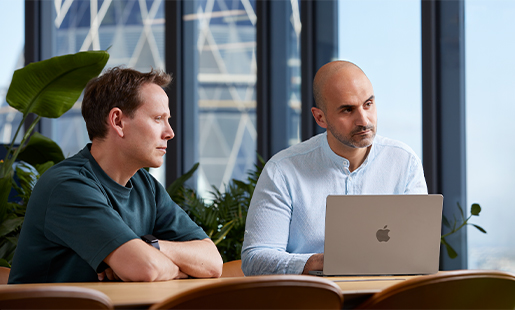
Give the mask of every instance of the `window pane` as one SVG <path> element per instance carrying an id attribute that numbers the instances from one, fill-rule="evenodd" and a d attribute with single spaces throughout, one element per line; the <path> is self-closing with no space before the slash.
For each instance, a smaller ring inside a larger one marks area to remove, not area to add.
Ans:
<path id="1" fill-rule="evenodd" d="M 372 82 L 377 102 L 378 118 L 378 134 L 407 143 L 422 158 L 422 132 L 421 53 L 421 16 L 420 1 L 392 0 L 339 0 L 339 58 L 343 60 L 349 60 L 360 66 Z"/>
<path id="2" fill-rule="evenodd" d="M 289 42 L 288 56 L 289 54 L 288 64 L 290 80 L 289 83 L 289 111 L 287 122 L 289 137 L 289 146 L 299 143 L 301 134 L 300 130 L 301 122 L 301 67 L 300 40 L 302 24 L 300 18 L 300 2 L 297 0 L 291 0 L 291 16 L 289 16 Z"/>
<path id="3" fill-rule="evenodd" d="M 2 59 L 2 66 L 0 66 L 0 143 L 6 144 L 10 143 L 15 133 L 22 118 L 22 114 L 8 105 L 5 99 L 12 77 L 14 71 L 24 66 L 24 44 L 25 30 L 24 1 L 0 1 L 0 29 L 5 29 L 2 33 L 2 48 L 0 48 L 0 59 Z M 18 135 L 17 140 L 20 141 L 23 134 L 23 129 Z"/>
<path id="4" fill-rule="evenodd" d="M 469 227 L 468 238 L 469 268 L 496 269 L 515 272 L 515 244 L 511 235 L 515 234 L 513 222 L 515 218 L 515 205 L 512 193 L 515 186 L 513 175 L 515 164 L 512 158 L 515 150 L 515 143 L 510 125 L 515 114 L 512 91 L 515 84 L 515 59 L 512 54 L 515 47 L 515 22 L 512 18 L 515 14 L 515 2 L 510 0 L 466 0 L 465 5 L 466 86 L 467 162 L 467 203 L 479 203 L 483 209 L 479 217 L 473 217 L 471 221 L 487 230 L 487 235 L 481 233 L 473 227 Z M 488 126 L 496 126 L 493 131 Z"/>
<path id="5" fill-rule="evenodd" d="M 198 157 L 200 162 L 197 188 L 200 194 L 208 198 L 213 185 L 222 190 L 232 178 L 245 179 L 247 172 L 253 168 L 256 156 L 256 97 L 255 93 L 256 73 L 256 17 L 254 0 L 197 0 L 195 4 L 194 13 L 185 15 L 183 19 L 188 27 L 196 26 L 196 54 L 188 68 L 198 68 L 197 79 L 197 89 L 193 89 L 198 99 Z"/>
<path id="6" fill-rule="evenodd" d="M 56 16 L 54 21 L 55 27 L 55 43 L 53 47 L 54 55 L 64 55 L 86 50 L 108 50 L 110 58 L 105 68 L 121 65 L 147 73 L 151 68 L 164 69 L 164 2 L 160 0 L 124 0 L 100 1 L 96 0 L 80 1 L 68 1 L 54 0 Z M 81 98 L 72 109 L 57 120 L 44 120 L 43 131 L 60 145 L 66 157 L 73 155 L 82 149 L 89 141 L 85 124 L 80 111 Z M 160 181 L 164 182 L 164 165 L 158 169 L 151 169 L 151 173 Z"/>

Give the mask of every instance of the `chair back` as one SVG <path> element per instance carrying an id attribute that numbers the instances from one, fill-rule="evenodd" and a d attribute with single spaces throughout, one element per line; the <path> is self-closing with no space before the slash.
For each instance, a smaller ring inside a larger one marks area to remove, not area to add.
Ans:
<path id="1" fill-rule="evenodd" d="M 224 263 L 223 266 L 222 273 L 221 277 L 244 277 L 244 274 L 241 268 L 241 260 L 235 260 Z"/>
<path id="2" fill-rule="evenodd" d="M 497 271 L 475 270 L 457 270 L 459 271 L 448 272 L 413 278 L 390 287 L 376 294 L 357 308 L 359 309 L 515 309 L 515 275 Z"/>
<path id="3" fill-rule="evenodd" d="M 337 285 L 328 280 L 311 276 L 295 275 L 271 275 L 269 276 L 257 276 L 222 279 L 218 282 L 189 290 L 152 306 L 150 310 L 165 309 L 341 309 L 343 298 L 341 290 Z"/>
<path id="4" fill-rule="evenodd" d="M 0 309 L 114 309 L 111 300 L 103 293 L 94 289 L 70 286 L 41 286 L 19 285 L 11 285 L 0 288 Z"/>
<path id="5" fill-rule="evenodd" d="M 0 284 L 7 284 L 10 272 L 10 268 L 6 267 L 0 267 Z"/>

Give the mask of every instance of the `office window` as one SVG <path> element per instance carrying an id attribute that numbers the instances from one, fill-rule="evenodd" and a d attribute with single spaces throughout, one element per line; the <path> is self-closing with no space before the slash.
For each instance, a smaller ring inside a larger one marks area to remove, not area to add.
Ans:
<path id="1" fill-rule="evenodd" d="M 164 69 L 164 0 L 107 0 L 67 1 L 53 0 L 54 13 L 54 26 L 52 55 L 45 55 L 45 59 L 57 55 L 69 54 L 87 50 L 108 50 L 110 58 L 106 68 L 122 65 L 147 73 L 151 68 Z M 66 157 L 73 155 L 82 149 L 89 141 L 85 124 L 80 111 L 81 98 L 72 109 L 56 120 L 42 120 L 42 130 L 44 134 L 50 137 L 60 145 Z M 164 183 L 164 166 L 157 169 L 151 169 L 151 173 L 161 182 Z"/>
<path id="2" fill-rule="evenodd" d="M 515 114 L 512 90 L 515 84 L 515 59 L 512 52 L 515 47 L 515 22 L 512 18 L 515 14 L 515 2 L 508 0 L 465 0 L 466 103 L 467 167 L 467 204 L 479 203 L 483 210 L 479 217 L 473 217 L 473 222 L 481 226 L 488 232 L 484 235 L 471 226 L 468 231 L 469 268 L 496 269 L 515 272 L 515 248 L 512 236 L 515 232 L 513 221 L 515 217 L 515 202 L 512 193 L 515 186 L 513 154 L 515 150 L 515 140 L 512 133 L 511 123 Z"/>
<path id="3" fill-rule="evenodd" d="M 343 60 L 350 60 L 362 68 L 372 82 L 377 102 L 378 120 L 378 134 L 384 136 L 402 141 L 410 146 L 418 155 L 422 157 L 422 106 L 421 79 L 421 14 L 420 1 L 390 0 L 339 0 L 338 4 L 339 20 L 339 58 Z"/>
<path id="4" fill-rule="evenodd" d="M 24 1 L 0 1 L 0 28 L 3 29 L 1 38 L 2 48 L 0 48 L 0 59 L 2 59 L 2 66 L 0 66 L 0 143 L 6 144 L 11 141 L 22 119 L 22 115 L 14 109 L 9 106 L 5 99 L 12 78 L 13 72 L 17 69 L 22 68 L 24 64 L 24 32 L 25 28 Z M 23 130 L 18 135 L 17 140 L 20 141 L 23 135 Z"/>
<path id="5" fill-rule="evenodd" d="M 290 78 L 286 83 L 288 86 L 288 107 L 289 107 L 287 119 L 288 146 L 290 146 L 301 142 L 301 133 L 300 131 L 301 121 L 301 62 L 300 39 L 302 26 L 300 18 L 300 3 L 298 0 L 290 1 L 291 7 L 288 26 L 288 70 L 289 70 L 288 75 Z M 310 113 L 310 111 L 306 111 L 306 113 Z"/>
<path id="6" fill-rule="evenodd" d="M 222 190 L 232 178 L 244 179 L 248 171 L 253 168 L 256 156 L 256 96 L 255 92 L 256 76 L 256 26 L 255 0 L 196 0 L 185 3 L 187 11 L 183 17 L 184 26 L 188 34 L 193 33 L 194 39 L 191 47 L 186 42 L 184 48 L 185 70 L 192 70 L 196 79 L 193 87 L 186 86 L 194 102 L 184 102 L 185 105 L 196 105 L 194 109 L 190 109 L 197 127 L 193 129 L 195 134 L 185 133 L 198 139 L 191 147 L 196 149 L 194 157 L 200 164 L 197 175 L 197 191 L 207 199 L 213 185 Z"/>

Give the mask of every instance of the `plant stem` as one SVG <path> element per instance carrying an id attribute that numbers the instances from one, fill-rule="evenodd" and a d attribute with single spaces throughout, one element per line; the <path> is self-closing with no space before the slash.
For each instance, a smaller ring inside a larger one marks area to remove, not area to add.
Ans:
<path id="1" fill-rule="evenodd" d="M 454 233 L 460 229 L 464 226 L 467 225 L 468 220 L 471 218 L 471 214 L 458 228 L 452 228 L 454 229 L 450 231 L 450 232 L 446 234 L 441 236 L 441 238 L 444 238 Z"/>
<path id="2" fill-rule="evenodd" d="M 2 172 L 1 176 L 4 176 L 12 170 L 12 166 L 14 163 L 25 142 L 29 137 L 33 131 L 35 126 L 41 118 L 41 116 L 37 116 L 37 117 L 32 123 L 28 129 L 25 133 L 19 146 L 11 157 L 5 159 L 4 163 L 2 166 Z M 22 120 L 10 145 L 7 152 L 8 156 L 10 154 L 14 146 L 15 140 L 21 129 L 24 124 L 26 118 L 25 114 Z"/>

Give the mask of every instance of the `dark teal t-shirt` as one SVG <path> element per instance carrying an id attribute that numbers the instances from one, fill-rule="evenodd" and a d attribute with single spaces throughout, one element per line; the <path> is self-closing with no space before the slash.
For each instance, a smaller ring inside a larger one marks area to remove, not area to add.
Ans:
<path id="1" fill-rule="evenodd" d="M 103 260 L 114 250 L 129 240 L 136 239 L 143 235 L 152 234 L 161 240 L 180 241 L 196 240 L 207 238 L 203 230 L 192 221 L 184 211 L 173 202 L 163 187 L 144 169 L 139 170 L 124 187 L 112 180 L 101 168 L 89 152 L 89 145 L 79 153 L 54 166 L 43 174 L 35 186 L 28 205 L 24 222 L 14 257 L 9 279 L 9 283 L 66 282 L 85 282 L 98 281 L 97 272 L 103 270 Z"/>

